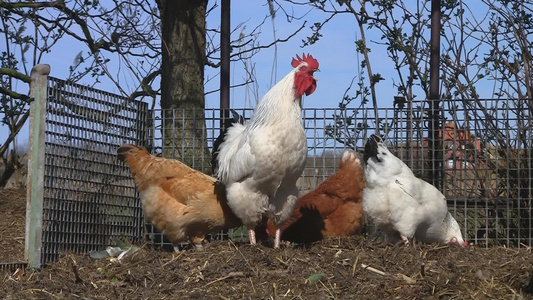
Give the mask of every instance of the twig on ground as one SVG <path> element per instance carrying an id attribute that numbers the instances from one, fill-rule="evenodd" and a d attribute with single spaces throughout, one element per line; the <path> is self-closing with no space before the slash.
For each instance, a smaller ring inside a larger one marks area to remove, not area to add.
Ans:
<path id="1" fill-rule="evenodd" d="M 380 275 L 387 276 L 388 274 L 384 272 L 369 266 L 365 264 L 361 264 L 361 266 L 362 268 L 375 273 Z"/>
<path id="2" fill-rule="evenodd" d="M 77 262 L 76 261 L 72 255 L 70 255 L 70 258 L 72 262 L 71 265 L 71 267 L 75 276 L 75 282 L 78 283 L 82 283 L 83 281 L 80 276 L 79 274 Z"/>
<path id="3" fill-rule="evenodd" d="M 233 246 L 242 257 L 249 268 L 251 269 L 255 276 L 258 276 L 258 274 L 257 270 L 254 269 L 246 258 L 242 253 L 238 247 L 236 246 L 232 240 L 230 240 L 231 245 L 233 245 Z"/>
<path id="4" fill-rule="evenodd" d="M 161 267 L 164 267 L 169 264 L 177 260 L 185 251 L 183 251 L 179 252 L 176 256 L 173 255 L 172 259 L 171 259 L 167 262 L 162 265 Z"/>
<path id="5" fill-rule="evenodd" d="M 388 273 L 369 266 L 365 264 L 361 264 L 361 266 L 362 268 L 380 275 L 385 276 L 392 276 Z M 406 275 L 399 273 L 393 276 L 394 277 L 399 278 L 404 280 L 405 281 L 409 284 L 412 284 L 416 282 L 414 279 Z"/>
<path id="6" fill-rule="evenodd" d="M 206 287 L 215 283 L 226 279 L 239 277 L 243 277 L 246 275 L 242 272 L 231 272 L 227 275 L 222 277 L 214 280 L 210 282 L 205 285 Z"/>

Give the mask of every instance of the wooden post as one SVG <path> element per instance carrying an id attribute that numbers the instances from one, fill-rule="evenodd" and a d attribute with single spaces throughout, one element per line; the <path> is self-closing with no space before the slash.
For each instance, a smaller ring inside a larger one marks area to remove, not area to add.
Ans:
<path id="1" fill-rule="evenodd" d="M 33 100 L 30 106 L 30 121 L 29 142 L 28 165 L 28 177 L 27 196 L 26 219 L 25 244 L 25 259 L 27 260 L 29 268 L 41 268 L 41 262 L 42 238 L 43 226 L 42 222 L 43 218 L 44 160 L 46 108 L 47 99 L 48 75 L 50 72 L 50 65 L 34 65 L 31 71 L 31 77 L 30 96 Z"/>

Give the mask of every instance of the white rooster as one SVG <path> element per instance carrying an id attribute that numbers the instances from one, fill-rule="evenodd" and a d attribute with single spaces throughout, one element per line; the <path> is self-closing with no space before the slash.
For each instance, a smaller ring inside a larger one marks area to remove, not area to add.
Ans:
<path id="1" fill-rule="evenodd" d="M 386 233 L 388 242 L 395 243 L 402 240 L 407 244 L 410 239 L 414 238 L 418 241 L 429 243 L 454 243 L 464 246 L 468 243 L 464 242 L 458 223 L 448 211 L 445 196 L 434 186 L 416 177 L 407 165 L 389 151 L 381 138 L 373 134 L 365 144 L 364 160 L 366 164 L 365 171 L 366 187 L 363 193 L 363 208 L 366 215 L 381 229 Z"/>
<path id="2" fill-rule="evenodd" d="M 276 225 L 274 248 L 279 248 L 280 238 L 280 226 L 290 218 L 297 200 L 298 192 L 296 182 L 303 172 L 307 156 L 307 142 L 302 122 L 301 109 L 302 96 L 312 94 L 316 88 L 316 78 L 312 75 L 318 68 L 319 64 L 310 54 L 292 60 L 293 70 L 268 91 L 257 106 L 251 119 L 244 125 L 237 123 L 230 127 L 224 141 L 221 145 L 218 157 L 219 167 L 218 179 L 226 185 L 228 204 L 233 211 L 249 229 L 250 244 L 254 245 L 256 242 L 254 229 L 261 221 L 264 215 Z"/>

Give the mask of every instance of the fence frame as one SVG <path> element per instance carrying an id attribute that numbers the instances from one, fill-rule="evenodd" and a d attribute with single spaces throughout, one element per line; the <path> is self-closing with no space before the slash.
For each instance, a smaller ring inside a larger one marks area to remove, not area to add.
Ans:
<path id="1" fill-rule="evenodd" d="M 28 175 L 27 198 L 25 241 L 25 258 L 30 268 L 41 268 L 42 235 L 44 175 L 44 165 L 45 159 L 43 151 L 45 144 L 46 107 L 48 91 L 48 76 L 50 69 L 50 65 L 35 65 L 31 71 L 31 75 L 30 96 L 33 100 L 30 105 L 30 120 L 28 164 Z"/>
<path id="2" fill-rule="evenodd" d="M 51 68 L 47 65 L 36 65 L 32 70 L 31 95 L 33 99 L 30 109 L 30 131 L 25 239 L 25 259 L 29 268 L 41 268 L 45 263 L 55 260 L 62 251 L 86 252 L 101 249 L 113 244 L 121 236 L 135 243 L 144 237 L 144 219 L 141 203 L 128 167 L 116 159 L 116 149 L 123 143 L 147 144 L 148 103 L 131 99 L 62 80 L 48 77 Z"/>

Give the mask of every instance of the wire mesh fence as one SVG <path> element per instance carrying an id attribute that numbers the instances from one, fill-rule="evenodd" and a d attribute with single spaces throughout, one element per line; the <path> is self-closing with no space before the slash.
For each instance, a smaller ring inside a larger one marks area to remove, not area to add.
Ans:
<path id="1" fill-rule="evenodd" d="M 427 102 L 423 101 L 374 110 L 369 108 L 305 108 L 302 113 L 308 148 L 307 165 L 298 183 L 301 196 L 313 189 L 336 171 L 340 155 L 344 149 L 354 149 L 361 153 L 367 138 L 377 131 L 384 135 L 391 150 L 412 168 L 416 175 L 436 185 L 447 197 L 450 210 L 458 221 L 467 240 L 483 246 L 502 245 L 517 247 L 533 245 L 531 196 L 532 192 L 532 111 L 519 107 L 520 101 L 511 100 L 484 100 L 473 107 L 471 103 L 463 101 L 445 101 L 438 111 L 429 111 Z M 171 244 L 150 225 L 144 223 L 141 203 L 128 167 L 116 159 L 116 150 L 123 142 L 147 147 L 154 154 L 180 160 L 200 171 L 211 174 L 211 152 L 215 140 L 220 134 L 220 109 L 182 110 L 148 110 L 148 104 L 49 77 L 44 155 L 45 159 L 42 240 L 42 264 L 55 260 L 61 251 L 87 252 L 104 248 L 115 243 L 116 238 L 137 241 L 144 238 L 152 244 L 163 246 Z M 246 240 L 247 234 L 243 227 L 211 235 L 210 239 L 227 239 Z M 252 109 L 235 109 L 247 120 L 253 113 Z M 364 234 L 373 236 L 379 234 L 368 224 Z M 437 127 L 432 127 L 432 116 L 438 116 Z"/>
<path id="2" fill-rule="evenodd" d="M 147 120 L 148 107 L 146 103 L 131 100 L 119 96 L 50 77 L 48 85 L 48 97 L 45 136 L 45 150 L 43 213 L 42 264 L 56 260 L 61 252 L 68 250 L 78 252 L 87 252 L 115 244 L 116 238 L 138 241 L 143 236 L 143 217 L 141 204 L 136 192 L 134 182 L 127 167 L 116 160 L 116 148 L 123 143 L 144 144 L 147 137 L 145 124 Z"/>
<path id="3" fill-rule="evenodd" d="M 462 227 L 463 233 L 470 241 L 483 246 L 500 245 L 515 247 L 532 244 L 532 218 L 531 214 L 532 178 L 532 117 L 526 101 L 514 99 L 496 100 L 491 99 L 479 100 L 444 100 L 438 111 L 429 111 L 427 101 L 417 101 L 406 107 L 385 108 L 379 109 L 377 117 L 372 110 L 364 109 L 337 114 L 339 126 L 329 129 L 329 135 L 338 138 L 341 143 L 345 143 L 360 149 L 369 133 L 378 128 L 386 136 L 392 151 L 412 168 L 416 175 L 435 185 L 446 195 L 450 209 Z M 431 116 L 438 116 L 434 135 L 431 134 Z M 431 144 L 431 136 L 435 136 L 435 141 Z"/>
<path id="4" fill-rule="evenodd" d="M 531 124 L 531 114 L 514 106 L 518 100 L 484 100 L 477 105 L 483 109 L 475 109 L 463 101 L 446 101 L 438 111 L 429 111 L 427 101 L 417 101 L 406 107 L 379 108 L 376 113 L 373 109 L 363 108 L 356 109 L 338 108 L 303 109 L 303 121 L 308 143 L 308 158 L 307 165 L 298 183 L 301 195 L 313 189 L 336 171 L 338 160 L 343 150 L 348 148 L 362 152 L 367 138 L 378 129 L 386 138 L 391 150 L 409 166 L 417 176 L 437 186 L 447 197 L 450 210 L 460 224 L 463 232 L 469 241 L 485 246 L 500 245 L 515 247 L 533 244 L 531 197 L 532 193 Z M 183 120 L 198 114 L 186 110 L 174 111 L 153 111 L 152 148 L 158 153 L 184 161 L 196 162 L 193 167 L 208 173 L 210 156 L 204 148 L 212 149 L 214 141 L 220 133 L 220 111 L 216 109 L 205 109 L 205 128 L 196 129 L 196 134 L 190 134 L 193 138 L 185 144 L 177 140 L 164 142 L 166 136 L 175 136 L 174 132 L 189 130 L 185 128 L 172 128 L 172 132 L 165 133 L 165 123 L 170 121 L 160 116 L 169 116 Z M 434 135 L 430 134 L 431 118 L 434 114 L 438 116 Z M 251 109 L 238 109 L 237 112 L 247 119 L 253 114 Z M 377 234 L 369 223 L 367 234 Z M 194 151 L 195 145 L 201 145 L 200 150 Z M 429 141 L 433 135 L 435 141 Z"/>

